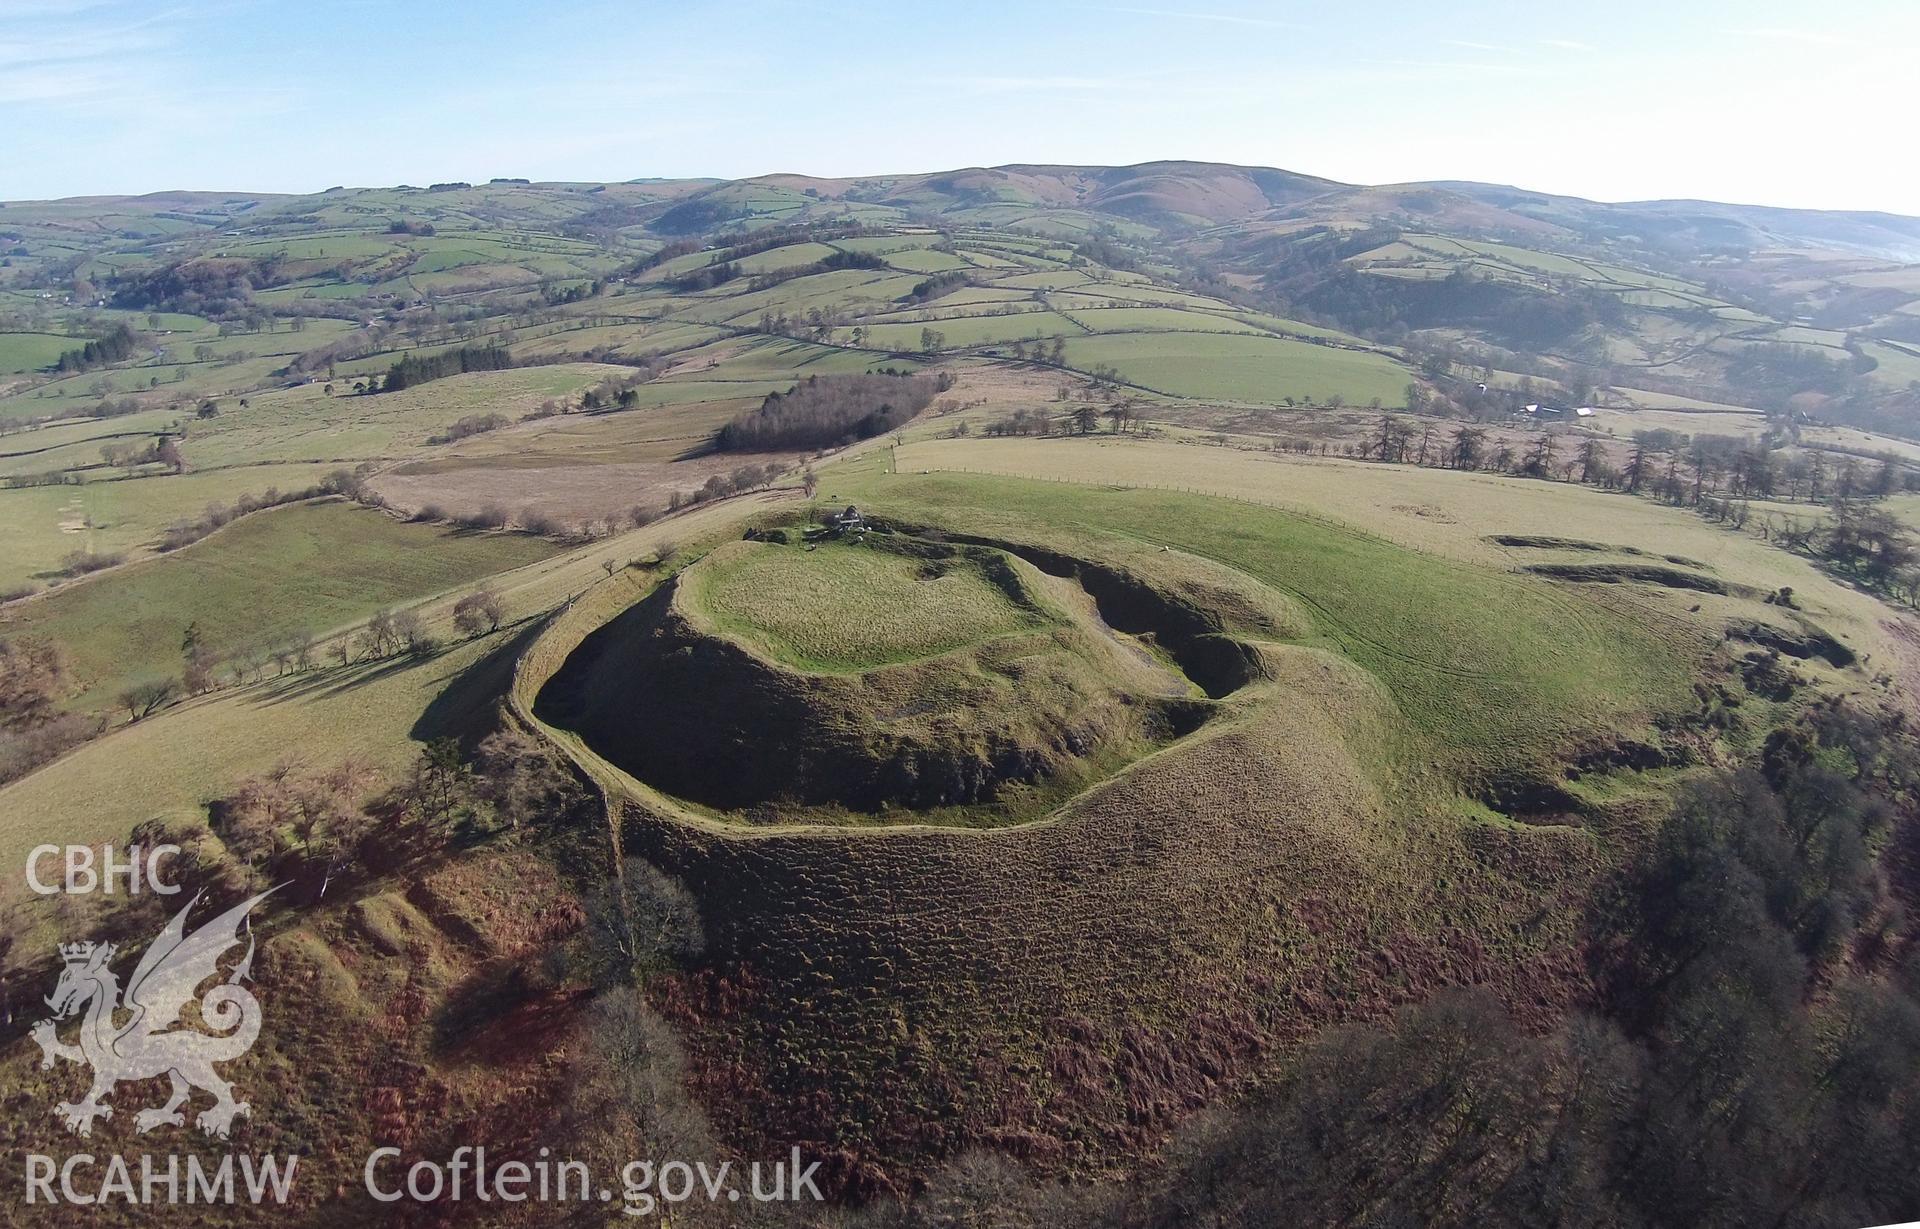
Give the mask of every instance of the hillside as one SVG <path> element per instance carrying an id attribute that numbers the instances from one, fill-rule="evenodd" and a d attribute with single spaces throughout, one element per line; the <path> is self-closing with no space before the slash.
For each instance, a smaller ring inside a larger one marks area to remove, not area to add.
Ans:
<path id="1" fill-rule="evenodd" d="M 1920 921 L 1920 264 L 1920 220 L 1677 202 L 1607 205 L 1466 182 L 1358 186 L 1272 169 L 1169 160 L 1119 168 L 1031 164 L 869 177 L 450 183 L 288 195 L 182 192 L 0 206 L 0 858 L 46 843 L 171 842 L 196 916 L 282 884 L 255 917 L 246 969 L 267 1023 L 228 1073 L 255 1100 L 227 1139 L 136 1117 L 155 1081 L 125 1086 L 86 1147 L 134 1154 L 152 1137 L 197 1156 L 296 1151 L 308 1175 L 282 1218 L 318 1227 L 392 1219 L 365 1194 L 362 1165 L 382 1145 L 409 1164 L 483 1142 L 500 1158 L 575 1157 L 606 1181 L 598 1221 L 641 1215 L 621 1166 L 634 1158 L 817 1159 L 826 1207 L 669 1206 L 673 1224 L 1062 1226 L 1851 1224 L 1920 1210 Z M 78 1143 L 48 1106 L 85 1094 L 77 1066 L 36 1066 L 41 1006 L 83 936 L 129 967 L 173 911 L 149 896 L 50 900 L 0 882 L 0 1059 L 11 1065 L 7 1148 L 52 1155 Z M 401 1222 L 465 1225 L 575 1223 L 594 1211 L 429 1199 Z M 269 1223 L 237 1205 L 199 1223 Z"/>
<path id="2" fill-rule="evenodd" d="M 1456 370 L 1486 369 L 1550 381 L 1578 401 L 1592 387 L 1725 402 L 1879 430 L 1915 432 L 1910 349 L 1920 343 L 1920 220 L 1680 201 L 1607 204 L 1466 182 L 1358 187 L 1274 169 L 1163 161 L 1119 168 L 1023 165 L 835 180 L 788 173 L 730 182 L 645 180 L 626 184 L 442 184 L 430 188 L 338 189 L 302 198 L 195 192 L 7 204 L 0 245 L 0 360 L 15 354 L 14 388 L 34 383 L 33 400 L 85 396 L 103 377 L 28 380 L 57 353 L 66 310 L 92 302 L 94 330 L 111 325 L 115 310 L 184 314 L 147 353 L 177 378 L 176 400 L 203 387 L 185 352 L 201 350 L 185 315 L 303 316 L 311 329 L 434 304 L 466 314 L 575 308 L 571 297 L 621 281 L 662 247 L 773 227 L 825 227 L 964 236 L 970 228 L 1045 237 L 1058 245 L 949 262 L 925 255 L 896 270 L 969 278 L 968 297 L 909 313 L 859 312 L 845 295 L 790 291 L 762 304 L 824 311 L 849 328 L 869 315 L 890 352 L 917 348 L 917 330 L 892 326 L 958 314 L 1001 314 L 1021 296 L 983 294 L 987 284 L 1025 292 L 1040 309 L 1057 306 L 1032 291 L 1071 287 L 1012 278 L 1079 258 L 1274 316 L 1441 356 Z M 950 345 L 1106 331 L 1093 322 L 1045 317 L 1016 334 L 947 331 Z M 249 355 L 215 387 L 282 369 L 255 359 L 258 348 L 214 343 L 215 362 L 237 347 Z M 778 258 L 761 252 L 742 273 L 797 272 L 799 248 Z M 29 415 L 67 408 L 20 404 L 17 392 L 0 414 Z M 693 318 L 737 328 L 755 318 L 747 312 Z M 665 264 L 690 288 L 690 256 Z M 1180 395 L 1184 389 L 1143 379 L 1143 391 Z M 1296 390 L 1324 400 L 1327 386 Z"/>

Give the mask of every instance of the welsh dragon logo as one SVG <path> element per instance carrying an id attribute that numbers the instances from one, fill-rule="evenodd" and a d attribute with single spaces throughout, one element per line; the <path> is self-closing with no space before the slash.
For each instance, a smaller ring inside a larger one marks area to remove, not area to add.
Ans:
<path id="1" fill-rule="evenodd" d="M 68 1130 L 89 1137 L 95 1120 L 110 1118 L 114 1110 L 102 1101 L 119 1083 L 168 1075 L 172 1093 L 164 1106 L 144 1109 L 134 1119 L 139 1132 L 185 1124 L 183 1111 L 196 1087 L 214 1095 L 215 1105 L 196 1116 L 197 1125 L 210 1136 L 227 1137 L 235 1117 L 249 1113 L 249 1104 L 234 1099 L 232 1085 L 215 1073 L 214 1064 L 234 1060 L 249 1051 L 261 1031 L 261 1010 L 254 995 L 238 983 L 248 978 L 254 951 L 249 927 L 246 953 L 225 979 L 198 998 L 198 1017 L 213 1033 L 200 1031 L 183 1020 L 183 1012 L 201 984 L 218 975 L 220 958 L 243 941 L 241 930 L 249 914 L 273 888 L 230 909 L 188 934 L 185 919 L 201 897 L 197 894 L 153 940 L 132 974 L 123 999 L 119 980 L 110 966 L 117 949 L 111 944 L 87 942 L 59 947 L 64 966 L 54 993 L 45 1000 L 54 1014 L 33 1027 L 32 1036 L 43 1052 L 42 1069 L 62 1059 L 91 1067 L 94 1079 L 85 1099 L 55 1107 Z M 59 1040 L 58 1024 L 85 1010 L 76 1045 Z M 126 1014 L 125 1023 L 115 1024 L 116 1013 Z"/>

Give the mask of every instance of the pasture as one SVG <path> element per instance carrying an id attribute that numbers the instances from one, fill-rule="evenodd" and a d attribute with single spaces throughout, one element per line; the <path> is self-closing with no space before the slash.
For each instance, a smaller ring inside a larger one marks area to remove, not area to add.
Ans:
<path id="1" fill-rule="evenodd" d="M 37 371 L 53 366 L 65 351 L 84 345 L 86 339 L 54 334 L 0 332 L 0 375 Z"/>
<path id="2" fill-rule="evenodd" d="M 240 780 L 290 761 L 318 769 L 355 756 L 394 774 L 417 757 L 420 740 L 460 730 L 505 686 L 506 654 L 526 621 L 608 581 L 605 562 L 622 566 L 669 540 L 690 545 L 730 531 L 740 518 L 766 510 L 769 496 L 698 508 L 655 526 L 564 552 L 525 537 L 465 536 L 400 524 L 369 511 L 328 504 L 358 536 L 379 520 L 396 530 L 403 554 L 390 551 L 385 563 L 394 601 L 412 601 L 434 633 L 452 641 L 451 606 L 483 578 L 504 602 L 508 623 L 498 634 L 452 645 L 431 657 L 336 666 L 323 654 L 316 668 L 181 702 L 137 723 L 125 724 L 21 780 L 0 787 L 0 861 L 17 865 L 31 846 L 49 838 L 47 816 L 59 816 L 58 839 L 89 843 L 124 840 L 134 826 L 150 818 L 191 819 Z M 176 581 L 131 568 L 89 584 L 134 578 L 121 597 L 144 600 L 149 592 L 172 605 L 172 615 L 223 621 L 237 643 L 252 643 L 251 631 L 227 611 L 232 599 L 258 598 L 263 612 L 295 629 L 321 626 L 298 619 L 288 589 L 305 583 L 300 576 L 266 594 L 249 578 L 262 551 L 230 541 L 223 560 L 200 574 L 230 587 L 200 610 Z M 317 583 L 336 619 L 356 620 L 367 607 L 352 582 L 358 558 Z M 156 624 L 151 668 L 177 670 L 179 630 Z M 465 575 L 454 577 L 424 556 L 445 536 L 464 549 Z M 93 638 L 108 667 L 138 669 L 141 648 Z M 434 597 L 391 566 L 405 557 L 422 566 L 424 584 L 453 587 Z M 0 636 L 16 634 L 18 615 L 46 600 L 0 608 Z M 218 547 L 225 536 L 293 508 L 244 520 L 194 548 Z M 269 522 L 263 535 L 269 557 L 289 535 Z M 102 780 L 135 781 L 138 789 L 101 790 Z M 18 877 L 0 887 L 0 899 L 20 890 Z M 73 628 L 85 636 L 90 622 L 80 610 Z M 46 634 L 63 634 L 62 628 L 40 621 Z"/>
<path id="3" fill-rule="evenodd" d="M 1581 731 L 1610 726 L 1629 730 L 1685 699 L 1693 671 L 1685 653 L 1647 628 L 1559 587 L 1499 569 L 1415 552 L 1377 537 L 1265 506 L 1226 506 L 1205 496 L 1173 491 L 1042 483 L 974 476 L 877 475 L 869 465 L 862 475 L 863 503 L 967 530 L 1030 540 L 1051 530 L 1073 537 L 1112 536 L 1183 551 L 1239 570 L 1295 600 L 1308 612 L 1319 639 L 1383 680 L 1400 711 L 1431 747 L 1468 776 L 1517 770 Z"/>
<path id="4" fill-rule="evenodd" d="M 1761 593 L 1791 586 L 1808 615 L 1877 659 L 1894 657 L 1898 644 L 1884 628 L 1885 607 L 1872 596 L 1837 582 L 1806 561 L 1749 534 L 1709 523 L 1688 511 L 1578 485 L 1495 475 L 1334 459 L 1303 459 L 1270 452 L 1096 436 L 1045 440 L 932 440 L 912 442 L 896 452 L 901 475 L 947 471 L 1020 476 L 1056 482 L 1205 493 L 1277 508 L 1354 529 L 1425 553 L 1493 567 L 1513 567 L 1525 561 L 1491 540 L 1497 535 L 1538 534 L 1546 525 L 1562 536 L 1603 543 L 1646 545 L 1701 561 L 1720 576 Z M 1684 645 L 1713 635 L 1713 625 L 1662 594 L 1648 593 L 1655 625 Z"/>
<path id="5" fill-rule="evenodd" d="M 875 548 L 830 544 L 811 550 L 743 542 L 720 549 L 691 572 L 684 586 L 684 600 L 722 633 L 744 641 L 798 669 L 827 672 L 854 671 L 932 656 L 972 643 L 1041 626 L 1045 621 L 1033 609 L 1014 604 L 1003 585 L 992 582 L 971 561 L 949 561 L 944 566 Z"/>
<path id="6" fill-rule="evenodd" d="M 243 495 L 260 496 L 275 488 L 284 493 L 310 488 L 335 467 L 321 464 L 273 464 L 33 487 L 0 489 L 0 587 L 53 580 L 65 557 L 76 552 L 103 555 L 144 555 L 163 531 L 174 524 L 199 518 L 212 504 L 229 505 Z M 98 461 L 98 449 L 90 445 L 74 445 L 88 462 Z"/>
<path id="7" fill-rule="evenodd" d="M 1365 405 L 1377 399 L 1383 407 L 1403 407 L 1410 374 L 1397 363 L 1376 353 L 1346 350 L 1283 338 L 1209 334 L 1116 335 L 1074 338 L 1067 341 L 1067 364 L 1083 371 L 1100 365 L 1115 367 L 1121 379 L 1144 390 L 1180 397 L 1274 403 L 1286 398 L 1322 405 L 1337 399 Z"/>
<path id="8" fill-rule="evenodd" d="M 0 860 L 17 867 L 32 846 L 50 838 L 48 817 L 58 817 L 58 840 L 82 843 L 123 842 L 135 826 L 151 819 L 200 820 L 208 803 L 248 776 L 264 773 L 286 762 L 319 769 L 356 756 L 382 772 L 398 775 L 417 755 L 421 720 L 466 672 L 510 640 L 511 632 L 457 646 L 421 662 L 373 662 L 281 677 L 183 702 L 142 721 L 125 725 L 0 790 Z M 12 874 L 0 888 L 0 901 L 22 892 L 20 877 Z M 134 788 L 102 788 L 109 781 L 135 783 Z"/>
<path id="9" fill-rule="evenodd" d="M 183 632 L 196 624 L 208 649 L 223 655 L 264 651 L 305 633 L 324 635 L 365 618 L 379 608 L 412 602 L 554 554 L 556 548 L 541 539 L 408 524 L 378 512 L 334 500 L 257 512 L 170 556 L 133 564 L 32 600 L 0 608 L 0 633 L 46 640 L 62 645 L 84 690 L 73 703 L 85 709 L 108 709 L 120 689 L 135 681 L 179 675 Z"/>
<path id="10" fill-rule="evenodd" d="M 309 384 L 250 397 L 248 405 L 227 404 L 216 419 L 192 422 L 180 449 L 192 465 L 214 467 L 244 462 L 322 462 L 336 465 L 393 457 L 424 448 L 429 437 L 471 414 L 497 413 L 513 419 L 523 417 L 549 401 L 567 401 L 597 383 L 631 374 L 629 369 L 603 364 L 563 363 L 516 369 L 467 373 L 390 393 L 362 395 L 326 395 L 324 384 Z"/>

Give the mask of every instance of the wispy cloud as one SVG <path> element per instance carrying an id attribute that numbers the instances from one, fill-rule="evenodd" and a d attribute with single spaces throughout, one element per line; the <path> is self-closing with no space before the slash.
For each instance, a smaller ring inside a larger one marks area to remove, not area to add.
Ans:
<path id="1" fill-rule="evenodd" d="M 1545 75 L 1551 71 L 1543 65 L 1435 59 L 1395 59 L 1366 58 L 1349 61 L 1363 69 L 1384 69 L 1404 73 L 1459 75 L 1463 76 L 1492 75 L 1521 77 Z"/>
<path id="2" fill-rule="evenodd" d="M 172 71 L 182 31 L 198 14 L 182 7 L 134 14 L 121 5 L 78 0 L 0 1 L 0 104 L 33 104 L 74 108 L 131 107 L 151 116 L 156 109 L 182 113 L 184 97 L 167 83 L 179 79 Z"/>
<path id="3" fill-rule="evenodd" d="M 33 64 L 0 72 L 0 104 L 39 103 L 57 103 L 109 96 L 116 87 L 113 71 L 106 66 L 78 65 Z"/>
<path id="4" fill-rule="evenodd" d="M 1219 23 L 1281 29 L 1303 29 L 1300 24 L 1281 20 L 1236 14 L 1132 7 L 1116 7 L 1103 10 L 1109 12 L 1199 22 Z"/>
<path id="5" fill-rule="evenodd" d="M 953 85 L 983 93 L 1063 92 L 1094 92 L 1118 89 L 1134 83 L 1125 78 L 1063 75 L 988 75 L 984 76 L 965 76 L 948 79 Z"/>
<path id="6" fill-rule="evenodd" d="M 0 18 L 9 19 L 50 16 L 69 16 L 90 10 L 107 7 L 112 0 L 6 0 L 5 4 L 0 4 Z"/>
<path id="7" fill-rule="evenodd" d="M 1595 48 L 1590 44 L 1577 40 L 1561 38 L 1543 38 L 1539 40 L 1540 45 L 1560 50 L 1577 51 L 1591 51 Z"/>
<path id="8" fill-rule="evenodd" d="M 1817 46 L 1830 47 L 1864 48 L 1870 45 L 1866 41 L 1845 35 L 1824 31 L 1790 28 L 1758 28 L 1733 31 L 1747 37 Z"/>

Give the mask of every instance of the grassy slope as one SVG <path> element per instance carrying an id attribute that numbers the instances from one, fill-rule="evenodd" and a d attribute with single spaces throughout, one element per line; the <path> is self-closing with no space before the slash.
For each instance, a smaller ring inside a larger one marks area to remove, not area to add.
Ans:
<path id="1" fill-rule="evenodd" d="M 108 706 L 118 688 L 136 678 L 178 674 L 182 631 L 196 621 L 210 646 L 219 653 L 269 645 L 304 630 L 323 632 L 363 617 L 382 606 L 410 601 L 552 554 L 552 545 L 524 536 L 474 534 L 407 524 L 366 509 L 331 501 L 257 513 L 168 558 L 138 564 L 10 609 L 1 627 L 9 634 L 48 639 L 61 643 L 88 689 L 78 702 L 85 707 Z"/>
<path id="2" fill-rule="evenodd" d="M 1509 477 L 1338 460 L 1299 460 L 1273 454 L 1096 437 L 1090 440 L 945 440 L 916 443 L 898 452 L 901 471 L 960 469 L 1063 481 L 1175 487 L 1308 512 L 1330 518 L 1423 551 L 1500 567 L 1530 562 L 1488 540 L 1491 535 L 1546 532 L 1605 543 L 1633 544 L 1704 561 L 1719 576 L 1763 592 L 1790 585 L 1807 613 L 1850 643 L 1876 656 L 1893 648 L 1882 626 L 1888 610 L 1875 599 L 1826 577 L 1808 562 L 1754 537 L 1705 522 L 1688 511 L 1580 486 Z M 1675 626 L 1694 623 L 1686 609 L 1693 598 L 1671 611 Z M 1752 601 L 1746 613 L 1757 618 L 1770 609 Z"/>
<path id="3" fill-rule="evenodd" d="M 1323 403 L 1336 394 L 1357 405 L 1378 398 L 1385 406 L 1403 406 L 1409 375 L 1401 366 L 1377 354 L 1345 350 L 1287 339 L 1215 334 L 1152 334 L 1070 338 L 1066 351 L 1068 363 L 1083 370 L 1106 363 L 1118 369 L 1123 379 L 1154 391 L 1187 397 L 1274 402 L 1286 397 Z"/>
<path id="4" fill-rule="evenodd" d="M 1617 724 L 1636 728 L 1650 713 L 1684 702 L 1691 673 L 1676 648 L 1640 626 L 1543 582 L 1416 553 L 1364 534 L 1263 507 L 1224 507 L 1212 499 L 1174 492 L 1076 488 L 999 479 L 875 474 L 868 470 L 864 494 L 882 513 L 933 514 L 959 527 L 1023 538 L 1043 527 L 1086 535 L 1117 535 L 1194 553 L 1237 568 L 1297 599 L 1309 610 L 1318 636 L 1384 681 L 1407 719 L 1461 771 L 1494 773 L 1521 768 L 1576 733 Z"/>
<path id="5" fill-rule="evenodd" d="M 437 698 L 453 696 L 453 718 L 479 715 L 505 680 L 476 681 L 474 691 L 450 692 L 464 670 L 507 642 L 506 629 L 498 637 L 456 646 L 429 661 L 331 667 L 198 698 L 111 733 L 21 780 L 0 788 L 0 864 L 18 865 L 28 847 L 43 840 L 93 842 L 123 839 L 133 826 L 156 815 L 189 815 L 238 781 L 290 757 L 321 768 L 358 753 L 388 767 L 400 767 L 416 753 L 412 740 L 434 732 L 415 728 Z M 701 508 L 613 539 L 523 564 L 489 579 L 513 621 L 531 618 L 607 581 L 603 560 L 622 564 L 668 540 L 685 543 L 699 535 L 718 533 L 740 518 L 775 502 L 771 496 Z M 429 624 L 440 636 L 451 636 L 450 613 L 456 594 L 421 603 Z M 161 649 L 176 653 L 179 633 L 168 631 Z M 201 545 L 209 546 L 250 524 L 244 521 Z M 415 526 L 395 526 L 412 534 L 436 534 Z M 535 546 L 529 539 L 479 539 Z"/>
<path id="6" fill-rule="evenodd" d="M 168 525 L 199 517 L 210 504 L 229 504 L 243 494 L 261 495 L 271 487 L 286 492 L 308 489 L 335 466 L 311 464 L 256 466 L 70 485 L 0 490 L 0 588 L 57 570 L 63 557 L 78 550 L 104 554 L 132 552 L 151 543 Z"/>
<path id="7" fill-rule="evenodd" d="M 459 646 L 425 663 L 374 663 L 286 678 L 194 700 L 120 729 L 0 791 L 0 859 L 17 866 L 30 846 L 43 840 L 89 842 L 122 840 L 135 825 L 155 817 L 189 818 L 239 780 L 291 760 L 320 770 L 351 756 L 362 757 L 384 772 L 403 768 L 416 752 L 410 738 L 423 713 L 466 669 L 509 639 L 503 635 Z M 11 881 L 0 897 L 17 888 Z"/>

